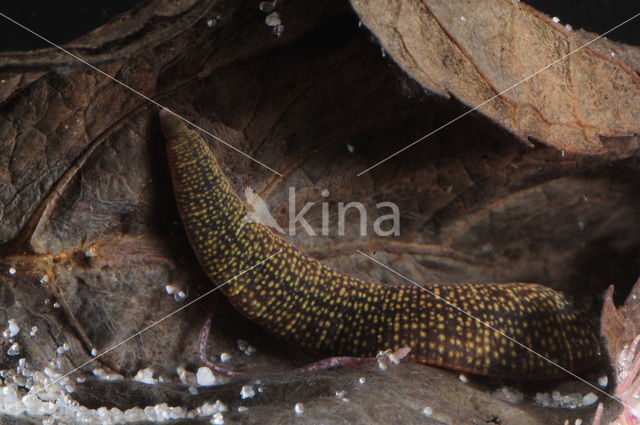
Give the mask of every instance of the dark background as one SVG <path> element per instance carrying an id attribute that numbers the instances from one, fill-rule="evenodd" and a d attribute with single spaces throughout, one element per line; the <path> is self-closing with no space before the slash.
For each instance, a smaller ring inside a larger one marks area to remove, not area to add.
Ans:
<path id="1" fill-rule="evenodd" d="M 136 6 L 142 1 L 125 0 L 93 1 L 63 0 L 42 2 L 41 0 L 22 0 L 3 3 L 0 7 L 0 12 L 30 28 L 44 37 L 58 44 L 70 41 L 88 32 L 105 23 L 112 18 Z M 612 28 L 640 12 L 640 3 L 636 0 L 631 1 L 591 0 L 568 1 L 560 0 L 529 0 L 525 2 L 552 16 L 557 16 L 563 24 L 567 23 L 576 28 L 582 28 L 600 34 Z M 0 16 L 0 51 L 9 51 L 30 50 L 48 47 L 47 43 L 30 34 L 26 31 Z M 640 16 L 606 36 L 610 39 L 640 46 Z M 256 14 L 260 2 L 256 0 Z M 286 8 L 286 0 L 281 7 Z"/>

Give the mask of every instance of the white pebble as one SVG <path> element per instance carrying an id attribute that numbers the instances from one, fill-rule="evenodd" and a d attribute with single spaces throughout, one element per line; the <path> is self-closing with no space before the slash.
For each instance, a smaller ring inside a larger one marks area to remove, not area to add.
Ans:
<path id="1" fill-rule="evenodd" d="M 248 356 L 249 356 L 256 353 L 256 349 L 252 345 L 248 345 L 246 350 L 244 354 Z"/>
<path id="2" fill-rule="evenodd" d="M 219 412 L 224 412 L 228 411 L 228 409 L 226 405 L 219 400 L 216 400 L 216 402 L 214 406 Z"/>
<path id="3" fill-rule="evenodd" d="M 16 342 L 12 344 L 7 351 L 7 355 L 11 356 L 15 356 L 20 354 L 20 346 L 18 342 Z"/>
<path id="4" fill-rule="evenodd" d="M 212 372 L 208 367 L 200 367 L 197 371 L 196 376 L 196 380 L 198 385 L 203 386 L 210 386 L 214 385 L 216 381 L 215 377 Z"/>
<path id="5" fill-rule="evenodd" d="M 605 375 L 598 379 L 598 385 L 603 388 L 605 388 L 608 384 L 608 377 Z"/>
<path id="6" fill-rule="evenodd" d="M 165 291 L 168 293 L 166 294 L 173 295 L 180 289 L 176 287 L 176 286 L 169 284 L 165 286 Z"/>
<path id="7" fill-rule="evenodd" d="M 40 278 L 40 282 L 42 285 L 46 285 L 49 281 L 49 279 L 47 275 L 43 275 L 41 279 Z"/>
<path id="8" fill-rule="evenodd" d="M 60 308 L 60 304 L 57 302 L 56 302 L 53 304 L 53 308 L 57 309 Z"/>
<path id="9" fill-rule="evenodd" d="M 594 393 L 590 392 L 583 397 L 582 401 L 582 405 L 585 406 L 589 406 L 595 403 L 598 399 L 598 398 Z"/>
<path id="10" fill-rule="evenodd" d="M 153 377 L 154 373 L 153 369 L 151 367 L 139 370 L 133 378 L 133 380 L 147 384 L 153 384 L 157 382 L 158 380 Z"/>
<path id="11" fill-rule="evenodd" d="M 239 406 L 237 409 L 237 411 L 243 413 L 248 411 L 248 407 L 244 406 Z"/>
<path id="12" fill-rule="evenodd" d="M 120 381 L 124 379 L 125 378 L 121 375 L 117 373 L 109 373 L 105 371 L 106 370 L 100 368 L 92 369 L 92 373 L 98 378 L 102 380 L 109 381 Z"/>
<path id="13" fill-rule="evenodd" d="M 467 19 L 463 16 L 461 16 L 460 19 L 461 21 L 465 22 L 466 20 Z"/>
<path id="14" fill-rule="evenodd" d="M 467 383 L 468 382 L 468 378 L 464 374 L 460 374 L 459 376 L 459 380 L 464 383 Z"/>
<path id="15" fill-rule="evenodd" d="M 69 345 L 66 343 L 64 343 L 64 344 L 56 349 L 57 354 L 61 355 L 62 354 L 69 350 Z"/>
<path id="16" fill-rule="evenodd" d="M 197 410 L 199 416 L 209 416 L 220 412 L 224 412 L 228 411 L 227 406 L 218 399 L 214 405 L 206 401 L 202 406 L 200 406 Z"/>
<path id="17" fill-rule="evenodd" d="M 10 275 L 15 275 L 16 273 L 16 269 L 14 267 L 10 267 L 9 270 L 8 269 Z"/>
<path id="18" fill-rule="evenodd" d="M 366 382 L 366 378 L 364 377 L 360 377 L 358 381 L 361 385 L 365 383 Z"/>
<path id="19" fill-rule="evenodd" d="M 423 415 L 428 417 L 432 415 L 432 408 L 428 406 L 424 408 L 422 414 L 423 412 Z"/>
<path id="20" fill-rule="evenodd" d="M 182 302 L 187 296 L 185 292 L 181 290 L 179 290 L 174 296 L 175 301 Z"/>
<path id="21" fill-rule="evenodd" d="M 226 352 L 224 352 L 220 354 L 220 360 L 221 362 L 225 362 L 231 359 L 232 355 Z"/>
<path id="22" fill-rule="evenodd" d="M 213 416 L 211 420 L 211 423 L 215 425 L 220 425 L 224 424 L 224 418 L 222 413 L 220 412 L 216 412 Z"/>
<path id="23" fill-rule="evenodd" d="M 583 423 L 582 419 L 578 418 L 577 418 L 574 423 L 574 425 L 582 425 L 582 421 Z"/>
<path id="24" fill-rule="evenodd" d="M 294 411 L 296 415 L 302 415 L 304 412 L 304 407 L 303 403 L 296 403 L 294 407 Z"/>
<path id="25" fill-rule="evenodd" d="M 32 337 L 36 335 L 38 331 L 38 327 L 36 326 L 32 326 L 31 330 L 30 331 L 30 336 L 32 336 Z"/>
<path id="26" fill-rule="evenodd" d="M 335 396 L 343 402 L 348 403 L 349 403 L 350 399 L 346 397 L 346 391 L 342 390 L 338 390 L 340 391 L 336 391 Z"/>
<path id="27" fill-rule="evenodd" d="M 8 327 L 3 332 L 3 337 L 8 338 L 12 338 L 16 336 L 19 333 L 20 329 L 15 319 L 9 319 L 8 322 Z"/>
<path id="28" fill-rule="evenodd" d="M 506 386 L 501 388 L 495 392 L 495 396 L 504 400 L 510 403 L 515 404 L 520 403 L 524 397 L 522 393 L 514 388 L 506 387 Z"/>
<path id="29" fill-rule="evenodd" d="M 565 29 L 567 32 L 571 32 L 573 28 L 572 27 L 571 25 L 567 24 L 565 25 Z"/>
<path id="30" fill-rule="evenodd" d="M 91 353 L 92 356 L 95 357 L 98 355 L 98 352 L 96 348 L 92 348 Z"/>
<path id="31" fill-rule="evenodd" d="M 241 392 L 240 392 L 242 399 L 253 398 L 255 395 L 255 391 L 252 385 L 245 385 L 241 388 Z"/>
<path id="32" fill-rule="evenodd" d="M 561 20 L 557 17 L 553 17 L 552 20 L 554 23 L 559 23 L 560 21 Z"/>

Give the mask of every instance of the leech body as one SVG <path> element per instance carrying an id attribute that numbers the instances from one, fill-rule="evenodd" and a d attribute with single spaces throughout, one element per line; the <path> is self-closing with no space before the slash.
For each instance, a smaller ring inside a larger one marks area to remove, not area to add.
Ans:
<path id="1" fill-rule="evenodd" d="M 264 264 L 220 288 L 242 314 L 278 336 L 291 340 L 312 351 L 345 356 L 375 356 L 379 350 L 411 347 L 410 357 L 419 362 L 477 374 L 520 379 L 538 379 L 562 376 L 564 372 L 489 328 L 412 284 L 389 285 L 366 282 L 341 273 L 310 258 L 260 224 L 251 222 L 240 225 L 247 210 L 228 182 L 204 140 L 171 113 L 164 110 L 161 114 L 162 129 L 168 140 L 167 149 L 178 207 L 190 242 L 205 272 L 215 284 L 221 284 L 278 251 L 283 251 Z M 589 320 L 563 295 L 541 284 L 493 284 L 425 285 L 430 291 L 571 371 L 578 371 L 599 362 L 599 343 L 595 329 Z"/>

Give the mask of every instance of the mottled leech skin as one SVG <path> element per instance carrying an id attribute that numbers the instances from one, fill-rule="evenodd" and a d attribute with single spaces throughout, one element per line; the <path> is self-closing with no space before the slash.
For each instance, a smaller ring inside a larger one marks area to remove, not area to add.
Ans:
<path id="1" fill-rule="evenodd" d="M 296 342 L 310 350 L 334 355 L 373 356 L 381 349 L 411 347 L 411 355 L 416 361 L 484 375 L 525 379 L 536 379 L 562 376 L 562 371 L 421 289 L 411 284 L 389 285 L 366 282 L 338 272 L 305 255 L 258 223 L 240 224 L 247 209 L 232 189 L 204 140 L 169 112 L 163 111 L 161 115 L 162 129 L 168 140 L 167 149 L 178 207 L 190 242 L 203 268 L 215 284 L 223 283 L 280 250 L 280 254 L 221 288 L 238 311 L 275 334 Z M 599 343 L 595 327 L 565 296 L 545 286 L 534 284 L 493 284 L 425 285 L 429 290 L 569 370 L 576 371 L 594 365 L 599 360 Z"/>

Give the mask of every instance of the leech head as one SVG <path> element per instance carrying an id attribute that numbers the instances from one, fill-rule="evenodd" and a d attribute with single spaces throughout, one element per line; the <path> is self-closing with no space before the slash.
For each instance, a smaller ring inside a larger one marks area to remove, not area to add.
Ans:
<path id="1" fill-rule="evenodd" d="M 163 108 L 159 113 L 162 131 L 164 135 L 167 140 L 172 140 L 180 133 L 187 130 L 186 124 L 177 116 L 173 113 L 168 110 Z"/>

